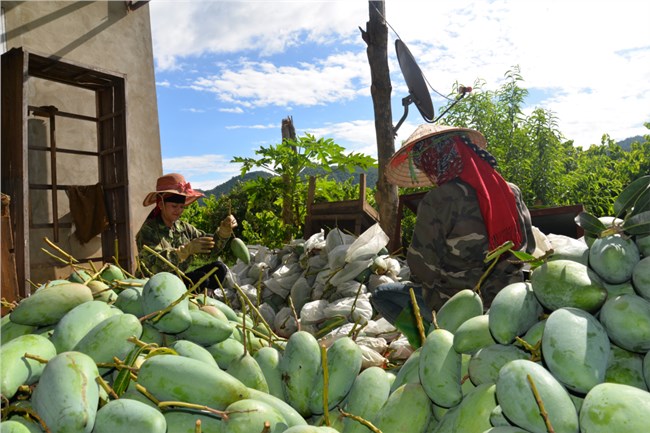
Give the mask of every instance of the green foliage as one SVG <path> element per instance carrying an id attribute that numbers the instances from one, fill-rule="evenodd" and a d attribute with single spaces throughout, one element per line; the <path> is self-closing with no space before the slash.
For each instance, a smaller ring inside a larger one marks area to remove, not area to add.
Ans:
<path id="1" fill-rule="evenodd" d="M 316 178 L 316 190 L 314 200 L 339 201 L 358 197 L 358 187 L 352 186 L 352 181 L 340 183 L 328 179 L 328 174 L 336 170 L 352 173 L 357 169 L 365 169 L 375 166 L 375 159 L 359 153 L 344 153 L 345 149 L 330 139 L 318 138 L 308 134 L 295 140 L 284 139 L 282 143 L 255 150 L 256 158 L 234 157 L 232 162 L 242 163 L 241 175 L 244 175 L 254 168 L 263 168 L 276 176 L 266 179 L 258 178 L 250 180 L 242 184 L 241 190 L 246 202 L 242 226 L 242 236 L 249 244 L 259 244 L 274 248 L 281 247 L 291 239 L 301 236 L 302 228 L 306 214 L 308 180 L 305 175 L 305 170 L 324 169 L 326 175 Z"/>
<path id="2" fill-rule="evenodd" d="M 600 144 L 594 144 L 585 149 L 577 147 L 560 132 L 555 113 L 538 107 L 526 114 L 523 108 L 528 91 L 522 87 L 523 79 L 517 66 L 504 75 L 505 83 L 494 91 L 487 90 L 485 81 L 475 80 L 473 92 L 453 107 L 442 107 L 440 113 L 449 108 L 441 123 L 480 130 L 486 138 L 490 151 L 500 164 L 498 169 L 505 179 L 516 184 L 521 188 L 525 201 L 530 208 L 582 204 L 588 212 L 595 216 L 613 215 L 616 200 L 627 185 L 650 172 L 650 134 L 631 143 L 628 151 L 623 149 L 604 133 Z M 241 224 L 235 232 L 247 242 L 275 248 L 285 245 L 288 239 L 300 237 L 306 212 L 308 179 L 306 173 L 326 172 L 316 178 L 315 201 L 338 201 L 358 198 L 358 187 L 351 181 L 336 180 L 337 169 L 349 172 L 374 166 L 374 159 L 362 154 L 345 154 L 344 149 L 330 140 L 307 135 L 294 141 L 286 140 L 279 144 L 258 149 L 255 158 L 236 157 L 232 160 L 242 164 L 242 176 L 257 166 L 275 175 L 269 178 L 256 178 L 240 184 L 228 194 L 217 199 L 212 196 L 204 200 L 205 206 L 191 205 L 182 217 L 206 231 L 213 231 L 230 208 Z M 415 214 L 406 209 L 402 221 L 402 245 L 408 246 L 415 224 Z M 409 194 L 427 189 L 401 188 L 399 194 Z M 374 190 L 367 188 L 367 200 L 374 205 Z M 459 85 L 455 84 L 451 95 L 455 95 Z"/>
<path id="3" fill-rule="evenodd" d="M 499 170 L 505 179 L 518 185 L 521 189 L 527 204 L 530 208 L 582 204 L 596 216 L 612 215 L 614 201 L 626 185 L 650 171 L 650 144 L 648 135 L 644 136 L 645 141 L 632 143 L 629 152 L 625 151 L 605 134 L 599 145 L 593 145 L 585 150 L 574 146 L 572 141 L 566 141 L 558 127 L 558 120 L 551 111 L 536 107 L 528 116 L 523 113 L 523 104 L 528 92 L 519 86 L 523 81 L 517 66 L 505 74 L 505 83 L 495 91 L 483 90 L 485 83 L 479 80 L 474 83 L 474 91 L 460 103 L 450 108 L 443 122 L 450 125 L 474 128 L 482 132 L 489 144 L 488 150 L 494 155 L 499 164 Z M 650 124 L 644 125 L 650 129 Z"/>

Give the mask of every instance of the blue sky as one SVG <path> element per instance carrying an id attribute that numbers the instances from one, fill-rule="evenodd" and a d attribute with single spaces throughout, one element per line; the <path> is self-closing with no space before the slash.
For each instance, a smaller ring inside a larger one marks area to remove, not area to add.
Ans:
<path id="1" fill-rule="evenodd" d="M 255 0 L 212 0 L 188 1 L 154 0 L 150 3 L 163 164 L 163 172 L 182 172 L 195 188 L 210 189 L 239 174 L 239 166 L 230 162 L 234 156 L 253 156 L 256 149 L 281 142 L 281 120 L 292 115 L 297 134 L 331 138 L 350 152 L 362 152 L 376 157 L 376 150 L 369 66 L 359 27 L 365 29 L 370 14 L 367 0 Z M 387 0 L 385 6 L 389 32 L 388 48 L 392 86 L 392 112 L 395 125 L 403 114 L 402 99 L 408 94 L 395 57 L 394 43 L 398 38 L 407 44 L 431 86 L 440 93 L 447 94 L 455 82 L 471 86 L 477 79 L 485 82 L 484 89 L 495 90 L 503 83 L 504 74 L 517 64 L 529 93 L 526 110 L 542 107 L 553 111 L 559 120 L 559 131 L 582 147 L 600 143 L 603 133 L 617 140 L 649 133 L 642 123 L 650 121 L 650 3 L 646 0 L 506 0 L 484 1 L 446 0 Z M 423 121 L 413 104 L 398 133 L 396 147 Z M 430 91 L 436 112 L 446 101 Z"/>

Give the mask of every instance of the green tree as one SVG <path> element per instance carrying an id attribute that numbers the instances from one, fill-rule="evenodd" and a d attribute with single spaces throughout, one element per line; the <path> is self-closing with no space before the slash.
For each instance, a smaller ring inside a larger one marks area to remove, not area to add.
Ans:
<path id="1" fill-rule="evenodd" d="M 351 173 L 357 168 L 366 169 L 376 164 L 372 157 L 359 153 L 344 153 L 345 149 L 330 139 L 318 138 L 308 134 L 295 140 L 285 139 L 279 144 L 261 148 L 255 151 L 257 158 L 234 157 L 232 162 L 242 163 L 241 175 L 245 174 L 254 168 L 262 168 L 276 175 L 266 180 L 257 179 L 247 182 L 242 189 L 249 194 L 245 232 L 251 236 L 262 237 L 267 236 L 267 240 L 275 245 L 279 238 L 285 243 L 301 233 L 306 211 L 307 181 L 302 173 L 309 168 L 322 168 L 329 174 L 333 168 Z M 291 201 L 289 221 L 275 221 L 282 212 L 285 199 Z M 321 184 L 321 190 L 336 190 L 336 185 L 325 188 Z M 276 235 L 270 237 L 262 233 L 270 230 Z M 264 208 L 260 208 L 260 203 L 264 203 Z M 259 224 L 265 227 L 255 227 Z"/>

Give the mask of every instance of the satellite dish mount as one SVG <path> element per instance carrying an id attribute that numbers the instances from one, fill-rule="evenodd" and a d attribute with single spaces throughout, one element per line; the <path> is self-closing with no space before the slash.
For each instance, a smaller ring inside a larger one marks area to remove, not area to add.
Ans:
<path id="1" fill-rule="evenodd" d="M 436 118 L 434 118 L 434 110 L 432 102 L 424 76 L 411 53 L 405 44 L 399 38 L 395 42 L 397 58 L 405 81 L 410 94 L 402 99 L 402 104 L 404 108 L 404 112 L 397 124 L 393 129 L 393 134 L 397 136 L 397 131 L 408 115 L 408 107 L 411 103 L 415 104 L 424 120 L 428 123 L 432 123 L 438 120 L 456 103 L 465 96 L 466 93 L 471 92 L 471 87 L 459 86 L 459 97 L 442 113 Z"/>

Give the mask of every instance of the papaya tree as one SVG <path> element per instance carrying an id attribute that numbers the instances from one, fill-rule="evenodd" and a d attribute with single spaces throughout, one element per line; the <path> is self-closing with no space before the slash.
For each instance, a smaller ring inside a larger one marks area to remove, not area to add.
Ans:
<path id="1" fill-rule="evenodd" d="M 283 205 L 282 201 L 290 197 L 294 207 L 290 211 L 290 220 L 279 223 L 276 228 L 282 231 L 285 243 L 300 233 L 304 219 L 306 207 L 306 197 L 307 181 L 304 176 L 305 169 L 321 169 L 328 173 L 334 169 L 343 170 L 352 173 L 356 168 L 365 169 L 376 166 L 376 162 L 372 157 L 359 153 L 344 153 L 345 149 L 330 139 L 321 138 L 317 139 L 312 135 L 308 134 L 294 139 L 284 139 L 281 143 L 267 147 L 262 146 L 254 152 L 257 157 L 234 157 L 231 161 L 242 164 L 241 174 L 244 175 L 254 168 L 260 168 L 276 175 L 267 179 L 256 179 L 248 182 L 244 189 L 249 192 L 249 209 L 255 207 L 255 203 L 263 197 L 267 202 L 274 196 L 274 206 L 279 206 L 280 212 L 275 214 L 274 209 L 266 209 L 273 214 L 265 214 L 269 223 L 282 213 Z"/>

